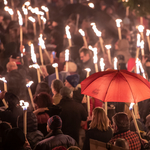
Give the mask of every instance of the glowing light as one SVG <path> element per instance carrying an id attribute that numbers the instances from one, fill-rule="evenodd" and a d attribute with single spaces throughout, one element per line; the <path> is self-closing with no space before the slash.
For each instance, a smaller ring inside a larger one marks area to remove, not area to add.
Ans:
<path id="1" fill-rule="evenodd" d="M 148 28 L 146 31 L 146 36 L 149 36 L 150 34 L 150 30 Z"/>
<path id="2" fill-rule="evenodd" d="M 94 8 L 95 7 L 93 3 L 88 3 L 88 6 L 92 8 Z"/>
<path id="3" fill-rule="evenodd" d="M 41 9 L 45 11 L 46 12 L 50 11 L 49 10 L 46 6 L 41 6 Z"/>
<path id="4" fill-rule="evenodd" d="M 51 65 L 55 68 L 58 67 L 58 63 L 55 63 Z"/>
<path id="5" fill-rule="evenodd" d="M 69 29 L 71 28 L 67 25 L 65 28 L 66 34 L 68 39 L 71 39 L 71 35 Z"/>
<path id="6" fill-rule="evenodd" d="M 97 28 L 95 24 L 96 23 L 92 23 L 92 28 L 98 37 L 101 37 L 101 33 L 102 34 Z"/>
<path id="7" fill-rule="evenodd" d="M 37 63 L 36 55 L 34 51 L 34 45 L 32 44 L 30 45 L 31 49 L 31 58 L 34 63 Z"/>
<path id="8" fill-rule="evenodd" d="M 26 85 L 26 87 L 30 87 L 34 82 L 33 81 L 29 81 Z"/>
<path id="9" fill-rule="evenodd" d="M 5 77 L 1 77 L 3 78 L 0 78 L 0 80 L 6 83 L 7 83 L 7 79 L 6 81 Z"/>
<path id="10" fill-rule="evenodd" d="M 104 71 L 105 67 L 104 58 L 100 58 L 100 65 L 101 71 Z"/>
<path id="11" fill-rule="evenodd" d="M 34 18 L 30 16 L 31 17 L 28 17 L 29 20 L 34 23 L 35 21 L 35 19 Z"/>
<path id="12" fill-rule="evenodd" d="M 143 25 L 139 25 L 138 28 L 139 32 L 143 32 L 144 30 L 144 26 Z"/>
<path id="13" fill-rule="evenodd" d="M 120 19 L 116 19 L 116 23 L 117 27 L 121 27 L 121 24 L 122 20 Z"/>
<path id="14" fill-rule="evenodd" d="M 17 10 L 18 17 L 19 21 L 19 25 L 22 26 L 23 24 L 22 16 L 19 10 Z"/>
<path id="15" fill-rule="evenodd" d="M 105 45 L 105 46 L 107 50 L 110 49 L 111 49 L 111 45 Z"/>
<path id="16" fill-rule="evenodd" d="M 69 61 L 69 50 L 67 48 L 65 51 L 65 61 Z"/>
<path id="17" fill-rule="evenodd" d="M 131 103 L 129 109 L 130 110 L 132 110 L 135 103 Z"/>
<path id="18" fill-rule="evenodd" d="M 90 72 L 92 70 L 89 68 L 84 69 L 88 72 Z"/>
<path id="19" fill-rule="evenodd" d="M 79 29 L 79 33 L 83 36 L 85 36 L 85 32 L 81 29 Z"/>

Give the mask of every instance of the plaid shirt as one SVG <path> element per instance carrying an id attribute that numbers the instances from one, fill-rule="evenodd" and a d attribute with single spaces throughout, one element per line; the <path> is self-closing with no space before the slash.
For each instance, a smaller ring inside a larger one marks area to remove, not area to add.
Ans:
<path id="1" fill-rule="evenodd" d="M 113 137 L 109 142 L 109 143 L 114 144 L 114 143 L 118 138 L 122 138 L 126 140 L 127 141 L 129 145 L 129 149 L 132 150 L 141 150 L 141 143 L 139 137 L 136 133 L 129 130 L 128 131 L 117 133 L 115 133 Z"/>

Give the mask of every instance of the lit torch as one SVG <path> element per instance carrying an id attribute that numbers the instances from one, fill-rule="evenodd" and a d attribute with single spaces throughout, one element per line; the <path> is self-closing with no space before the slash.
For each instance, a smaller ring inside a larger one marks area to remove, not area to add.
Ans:
<path id="1" fill-rule="evenodd" d="M 22 9 L 24 13 L 25 17 L 25 26 L 27 30 L 28 20 L 28 12 L 27 7 L 26 9 L 24 5 L 22 8 Z"/>
<path id="2" fill-rule="evenodd" d="M 108 59 L 109 59 L 109 63 L 112 64 L 111 59 L 110 48 L 111 50 L 111 45 L 105 45 L 106 49 L 107 49 Z"/>
<path id="3" fill-rule="evenodd" d="M 144 55 L 144 41 L 142 39 L 141 44 L 141 53 L 143 57 Z"/>
<path id="4" fill-rule="evenodd" d="M 65 51 L 65 56 L 66 66 L 66 70 L 68 73 L 68 67 L 69 55 L 69 50 L 67 48 Z"/>
<path id="5" fill-rule="evenodd" d="M 58 65 L 59 64 L 55 63 L 51 65 L 55 68 L 56 79 L 60 80 L 59 79 L 58 69 Z"/>
<path id="6" fill-rule="evenodd" d="M 2 77 L 1 79 L 0 77 L 0 80 L 4 82 L 4 91 L 8 92 L 7 91 L 7 82 L 5 78 L 6 77 Z"/>
<path id="7" fill-rule="evenodd" d="M 116 24 L 118 28 L 118 34 L 120 41 L 122 39 L 121 32 L 121 24 L 122 20 L 120 19 L 116 19 Z"/>
<path id="8" fill-rule="evenodd" d="M 144 33 L 143 35 L 144 30 L 144 26 L 142 25 L 140 25 L 139 24 L 138 29 L 141 34 L 142 41 L 143 39 L 144 41 Z"/>
<path id="9" fill-rule="evenodd" d="M 68 40 L 69 46 L 71 47 L 72 46 L 71 37 L 70 30 L 69 32 L 70 27 L 67 25 L 65 28 L 66 33 Z"/>
<path id="10" fill-rule="evenodd" d="M 116 56 L 114 59 L 114 69 L 117 70 L 117 66 L 118 60 Z"/>
<path id="11" fill-rule="evenodd" d="M 104 58 L 100 58 L 100 65 L 101 71 L 104 71 L 105 67 Z"/>
<path id="12" fill-rule="evenodd" d="M 49 19 L 49 9 L 45 6 L 41 6 L 41 9 L 45 11 L 46 13 L 46 17 L 48 21 Z"/>
<path id="13" fill-rule="evenodd" d="M 30 16 L 30 17 L 27 18 L 33 23 L 34 36 L 35 35 L 36 37 L 36 26 L 35 19 L 34 18 Z"/>
<path id="14" fill-rule="evenodd" d="M 146 32 L 146 33 L 148 46 L 149 46 L 149 52 L 150 50 L 150 38 L 149 40 L 150 30 L 148 28 Z"/>
<path id="15" fill-rule="evenodd" d="M 79 29 L 79 33 L 82 35 L 84 42 L 85 47 L 87 48 L 88 46 L 85 35 L 85 32 L 81 29 Z"/>
<path id="16" fill-rule="evenodd" d="M 97 61 L 98 61 L 97 54 L 97 48 L 94 48 L 93 51 L 94 54 L 93 58 L 93 62 L 95 65 L 95 71 L 98 72 L 98 68 Z"/>

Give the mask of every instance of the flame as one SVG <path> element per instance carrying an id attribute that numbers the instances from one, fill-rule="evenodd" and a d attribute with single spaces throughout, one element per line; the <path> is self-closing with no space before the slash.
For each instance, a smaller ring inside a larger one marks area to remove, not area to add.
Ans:
<path id="1" fill-rule="evenodd" d="M 98 37 L 101 37 L 101 33 L 102 34 L 97 28 L 95 24 L 96 23 L 93 23 L 91 24 L 94 31 Z"/>
<path id="2" fill-rule="evenodd" d="M 137 47 L 140 47 L 140 34 L 138 32 L 137 37 Z"/>
<path id="3" fill-rule="evenodd" d="M 79 29 L 79 33 L 83 36 L 85 36 L 85 32 L 81 29 Z"/>
<path id="4" fill-rule="evenodd" d="M 129 109 L 130 110 L 132 110 L 135 103 L 131 103 Z"/>
<path id="5" fill-rule="evenodd" d="M 0 80 L 6 83 L 7 83 L 7 79 L 6 81 L 5 77 L 1 77 L 3 78 L 0 78 Z"/>
<path id="6" fill-rule="evenodd" d="M 29 81 L 26 85 L 26 87 L 30 87 L 34 82 L 33 81 Z"/>
<path id="7" fill-rule="evenodd" d="M 118 60 L 116 56 L 114 59 L 114 69 L 117 70 L 117 64 Z"/>
<path id="8" fill-rule="evenodd" d="M 39 39 L 38 37 L 39 42 L 39 46 L 40 45 L 42 49 L 46 49 L 44 39 L 43 41 L 42 35 L 41 33 Z"/>
<path id="9" fill-rule="evenodd" d="M 24 100 L 20 100 L 19 103 L 20 101 L 20 106 L 23 106 L 24 102 Z"/>
<path id="10" fill-rule="evenodd" d="M 105 45 L 105 46 L 107 50 L 111 49 L 111 45 Z"/>
<path id="11" fill-rule="evenodd" d="M 23 5 L 22 9 L 24 13 L 24 15 L 28 15 L 28 12 L 27 7 L 26 9 Z"/>
<path id="12" fill-rule="evenodd" d="M 27 107 L 29 107 L 29 103 L 24 101 L 25 100 L 20 100 L 20 106 L 24 109 L 22 110 L 27 110 Z"/>
<path id="13" fill-rule="evenodd" d="M 143 32 L 144 30 L 144 26 L 143 25 L 139 25 L 138 28 L 139 32 Z"/>
<path id="14" fill-rule="evenodd" d="M 148 28 L 146 31 L 146 36 L 149 36 L 150 34 L 150 30 Z"/>
<path id="15" fill-rule="evenodd" d="M 42 16 L 41 15 L 41 19 L 44 23 L 45 25 L 46 21 L 46 18 L 45 18 Z"/>
<path id="16" fill-rule="evenodd" d="M 89 44 L 88 48 L 93 51 L 93 47 L 90 45 Z"/>
<path id="17" fill-rule="evenodd" d="M 22 16 L 19 10 L 17 10 L 18 17 L 19 21 L 19 25 L 22 26 L 23 24 Z"/>
<path id="18" fill-rule="evenodd" d="M 88 72 L 90 72 L 92 70 L 89 68 L 84 69 Z"/>
<path id="19" fill-rule="evenodd" d="M 35 21 L 35 19 L 34 18 L 30 16 L 31 17 L 28 17 L 29 20 L 34 23 Z"/>
<path id="20" fill-rule="evenodd" d="M 4 0 L 4 5 L 7 5 L 8 4 L 7 0 Z"/>
<path id="21" fill-rule="evenodd" d="M 42 16 L 44 16 L 44 12 L 40 11 L 37 13 Z"/>
<path id="22" fill-rule="evenodd" d="M 100 63 L 101 71 L 104 71 L 105 66 L 104 59 L 105 58 L 100 58 Z"/>
<path id="23" fill-rule="evenodd" d="M 32 64 L 34 65 L 30 65 L 29 68 L 33 68 L 38 69 L 41 67 L 37 64 Z"/>
<path id="24" fill-rule="evenodd" d="M 93 59 L 93 63 L 96 64 L 98 60 L 97 55 L 97 48 L 93 48 L 93 52 L 94 54 Z"/>
<path id="25" fill-rule="evenodd" d="M 37 7 L 34 8 L 34 13 L 38 15 L 39 13 L 39 8 Z"/>
<path id="26" fill-rule="evenodd" d="M 67 48 L 65 51 L 65 61 L 69 61 L 69 50 Z"/>
<path id="27" fill-rule="evenodd" d="M 5 6 L 4 9 L 5 11 L 9 11 L 9 7 L 7 6 Z"/>
<path id="28" fill-rule="evenodd" d="M 116 19 L 116 23 L 117 27 L 121 27 L 121 24 L 119 24 L 123 21 L 120 19 Z"/>
<path id="29" fill-rule="evenodd" d="M 34 51 L 34 45 L 32 44 L 30 45 L 31 49 L 31 58 L 34 63 L 37 63 L 36 55 Z"/>
<path id="30" fill-rule="evenodd" d="M 139 74 L 140 74 L 140 68 L 139 70 L 140 65 L 138 57 L 136 60 L 136 73 Z"/>
<path id="31" fill-rule="evenodd" d="M 95 7 L 93 3 L 88 3 L 88 6 L 92 8 L 94 8 Z"/>
<path id="32" fill-rule="evenodd" d="M 29 0 L 28 2 L 27 0 L 24 4 L 24 5 L 29 6 L 30 4 Z"/>
<path id="33" fill-rule="evenodd" d="M 55 68 L 58 67 L 58 63 L 55 63 L 51 65 Z"/>
<path id="34" fill-rule="evenodd" d="M 46 12 L 50 11 L 49 10 L 46 6 L 41 6 L 41 9 L 45 11 Z"/>
<path id="35" fill-rule="evenodd" d="M 142 40 L 140 44 L 142 50 L 143 48 L 144 50 L 144 41 Z"/>
<path id="36" fill-rule="evenodd" d="M 71 39 L 71 35 L 69 29 L 71 28 L 67 25 L 65 28 L 66 34 L 68 39 Z"/>
<path id="37" fill-rule="evenodd" d="M 13 15 L 14 14 L 13 9 L 10 8 L 8 12 L 9 12 L 10 15 Z"/>

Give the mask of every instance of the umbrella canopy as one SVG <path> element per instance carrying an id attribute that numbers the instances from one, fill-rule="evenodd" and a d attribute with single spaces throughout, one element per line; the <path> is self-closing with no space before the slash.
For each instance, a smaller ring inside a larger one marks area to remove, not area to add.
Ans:
<path id="1" fill-rule="evenodd" d="M 94 74 L 87 78 L 83 81 L 81 83 L 81 93 L 87 95 L 88 95 L 101 100 L 104 102 L 123 102 L 136 103 L 146 99 L 150 98 L 150 83 L 145 79 L 141 76 L 137 74 L 129 72 L 125 70 L 107 70 L 109 71 L 99 72 Z"/>

